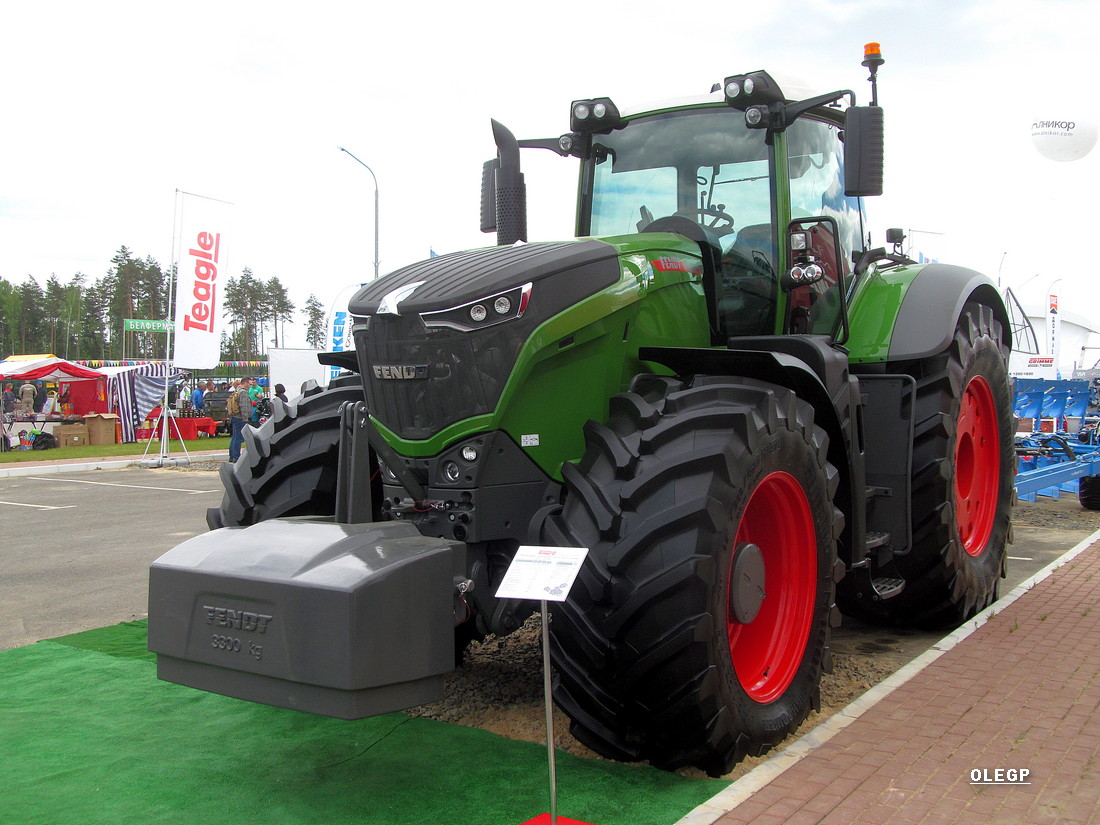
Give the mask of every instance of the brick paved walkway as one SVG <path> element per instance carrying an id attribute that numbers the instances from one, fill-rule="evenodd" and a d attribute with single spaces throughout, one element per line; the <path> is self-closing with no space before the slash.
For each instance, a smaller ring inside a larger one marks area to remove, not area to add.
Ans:
<path id="1" fill-rule="evenodd" d="M 968 823 L 1087 825 L 1100 822 L 1100 541 L 1096 541 L 1011 603 L 994 605 L 994 615 L 852 722 L 742 801 L 737 784 L 711 802 L 727 812 L 718 816 L 698 810 L 681 822 L 768 825 L 949 825 Z M 1028 769 L 1027 784 L 1006 782 L 1011 774 L 995 775 L 996 769 Z M 1002 779 L 1002 784 L 975 784 L 974 779 Z"/>

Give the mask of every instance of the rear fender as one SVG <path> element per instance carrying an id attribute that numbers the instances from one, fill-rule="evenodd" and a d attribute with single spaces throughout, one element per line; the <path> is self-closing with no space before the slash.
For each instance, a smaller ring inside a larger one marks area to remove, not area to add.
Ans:
<path id="1" fill-rule="evenodd" d="M 973 270 L 952 265 L 934 263 L 921 266 L 905 266 L 878 270 L 859 288 L 850 310 L 851 335 L 847 343 L 853 363 L 894 362 L 924 358 L 943 352 L 953 340 L 955 326 L 965 304 L 972 300 L 990 306 L 1006 335 L 1010 335 L 1010 325 L 1007 311 L 995 286 L 989 278 Z"/>

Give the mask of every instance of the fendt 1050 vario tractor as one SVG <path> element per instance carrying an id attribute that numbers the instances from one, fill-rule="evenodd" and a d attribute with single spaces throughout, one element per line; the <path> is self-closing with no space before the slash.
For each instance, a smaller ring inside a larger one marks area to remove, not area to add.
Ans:
<path id="1" fill-rule="evenodd" d="M 858 107 L 850 90 L 793 100 L 765 71 L 730 76 L 709 95 L 632 111 L 601 97 L 572 103 L 570 132 L 557 139 L 520 141 L 494 122 L 497 157 L 484 168 L 482 229 L 498 233 L 498 246 L 444 255 L 399 269 L 364 286 L 350 302 L 355 350 L 321 357 L 348 370 L 325 389 L 307 392 L 246 435 L 247 454 L 222 472 L 227 488 L 222 505 L 208 514 L 212 529 L 165 554 L 151 569 L 149 641 L 164 679 L 255 701 L 345 718 L 364 717 L 433 701 L 468 640 L 516 630 L 538 604 L 494 597 L 501 578 L 520 545 L 583 546 L 591 549 L 571 594 L 551 614 L 555 700 L 573 720 L 573 735 L 603 755 L 671 767 L 693 764 L 715 775 L 779 742 L 815 707 L 839 609 L 886 622 L 938 627 L 957 623 L 995 600 L 1010 528 L 1013 452 L 1007 361 L 1011 342 L 1007 313 L 991 280 L 966 268 L 907 260 L 898 231 L 887 235 L 892 247 L 869 248 L 861 198 L 882 193 L 883 120 L 875 89 L 880 56 L 874 43 L 867 50 L 872 105 Z M 523 148 L 549 149 L 581 161 L 576 240 L 526 244 L 524 186 L 518 159 Z"/>

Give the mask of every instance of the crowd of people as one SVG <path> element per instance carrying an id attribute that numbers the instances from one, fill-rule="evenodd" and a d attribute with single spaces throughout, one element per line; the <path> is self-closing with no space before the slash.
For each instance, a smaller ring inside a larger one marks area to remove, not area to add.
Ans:
<path id="1" fill-rule="evenodd" d="M 21 414 L 26 416 L 37 415 L 60 415 L 68 402 L 67 396 L 59 395 L 56 390 L 48 389 L 43 381 L 28 381 L 17 387 L 14 383 L 5 383 L 2 392 L 2 410 L 5 415 Z"/>
<path id="2" fill-rule="evenodd" d="M 192 408 L 200 413 L 205 411 L 206 394 L 213 391 L 227 392 L 232 400 L 227 403 L 231 439 L 229 449 L 230 461 L 235 462 L 239 457 L 244 438 L 244 429 L 247 424 L 258 425 L 265 409 L 267 397 L 265 390 L 254 377 L 248 376 L 237 380 L 216 383 L 212 380 L 199 380 L 187 397 Z M 274 386 L 273 397 L 278 398 L 285 403 L 289 402 L 283 385 L 279 383 Z"/>
<path id="3" fill-rule="evenodd" d="M 229 449 L 231 461 L 236 461 L 240 454 L 244 436 L 244 429 L 247 424 L 258 425 L 265 411 L 269 410 L 267 392 L 254 377 L 250 376 L 230 381 L 198 380 L 192 390 L 184 385 L 170 395 L 189 402 L 189 408 L 201 414 L 206 413 L 206 397 L 208 392 L 219 391 L 235 399 L 235 403 L 228 405 L 231 440 Z M 69 399 L 48 388 L 42 381 L 29 381 L 22 384 L 5 382 L 2 388 L 2 410 L 5 415 L 16 417 L 39 415 L 61 415 Z M 288 404 L 284 384 L 277 383 L 271 396 Z M 62 384 L 63 393 L 67 385 Z"/>

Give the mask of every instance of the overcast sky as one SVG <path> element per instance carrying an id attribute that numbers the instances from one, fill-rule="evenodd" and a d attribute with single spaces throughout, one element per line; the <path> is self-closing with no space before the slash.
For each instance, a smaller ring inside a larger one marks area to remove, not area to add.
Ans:
<path id="1" fill-rule="evenodd" d="M 523 139 L 565 133 L 570 100 L 605 95 L 626 103 L 701 93 L 727 75 L 759 69 L 800 77 L 823 91 L 851 87 L 862 104 L 869 100 L 862 44 L 878 40 L 886 60 L 878 84 L 887 122 L 887 194 L 870 202 L 876 244 L 888 225 L 908 228 L 915 249 L 983 271 L 1038 303 L 1054 280 L 1070 310 L 1100 320 L 1094 245 L 1100 150 L 1070 164 L 1046 160 L 1031 146 L 1030 125 L 1035 118 L 1098 120 L 1096 42 L 1100 13 L 1097 0 L 914 3 L 820 0 L 749 2 L 609 2 L 604 4 L 427 1 L 387 4 L 246 2 L 6 3 L 0 47 L 0 276 L 10 280 L 103 276 L 119 246 L 169 264 L 177 189 L 233 202 L 229 273 L 281 278 L 299 308 L 311 292 L 327 305 L 374 270 L 372 176 L 336 147 L 344 146 L 375 170 L 380 187 L 382 273 L 427 256 L 493 242 L 477 230 L 481 162 L 495 154 L 488 120 L 498 118 Z M 571 237 L 575 166 L 549 152 L 525 152 L 532 241 Z M 305 333 L 299 323 L 289 342 L 302 346 Z"/>

